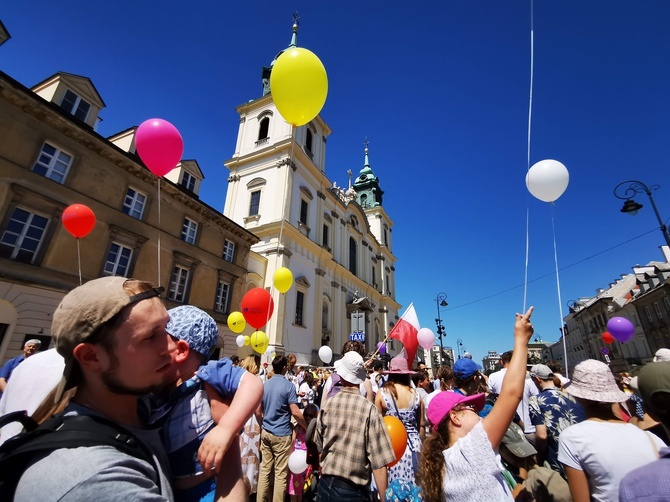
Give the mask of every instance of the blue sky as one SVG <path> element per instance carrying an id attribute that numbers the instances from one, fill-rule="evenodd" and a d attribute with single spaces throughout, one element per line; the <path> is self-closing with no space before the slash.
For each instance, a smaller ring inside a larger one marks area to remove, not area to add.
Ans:
<path id="1" fill-rule="evenodd" d="M 261 68 L 289 43 L 292 11 L 301 12 L 298 44 L 318 54 L 329 75 L 329 95 L 321 115 L 334 131 L 328 142 L 326 172 L 331 180 L 346 186 L 348 168 L 357 173 L 363 165 L 363 139 L 369 137 L 371 166 L 385 191 L 384 206 L 395 224 L 396 296 L 403 307 L 414 301 L 421 325 L 435 329 L 436 294 L 446 292 L 449 304 L 441 313 L 448 335 L 444 345 L 454 345 L 458 337 L 477 360 L 488 351 L 511 348 L 513 315 L 523 307 L 526 211 L 530 211 L 528 304 L 535 305 L 534 326 L 544 340 L 557 340 L 561 324 L 554 266 L 551 206 L 532 197 L 525 188 L 530 64 L 530 1 L 468 0 L 437 2 L 275 2 L 137 1 L 94 2 L 79 0 L 58 3 L 37 0 L 4 4 L 0 17 L 13 38 L 0 48 L 0 69 L 29 87 L 60 70 L 90 77 L 106 103 L 99 131 L 105 137 L 155 116 L 175 123 L 185 139 L 185 158 L 196 158 L 206 176 L 200 198 L 222 211 L 228 173 L 221 163 L 233 155 L 238 124 L 235 106 L 261 96 Z M 662 237 L 646 195 L 637 198 L 645 206 L 634 218 L 618 212 L 622 203 L 611 194 L 615 184 L 630 178 L 662 186 L 654 195 L 662 217 L 670 219 L 670 92 L 670 4 L 665 0 L 555 0 L 534 2 L 535 64 L 531 164 L 548 157 L 562 161 L 570 172 L 570 186 L 553 208 L 559 268 L 563 314 L 569 300 L 591 295 L 637 265 L 661 259 Z"/>

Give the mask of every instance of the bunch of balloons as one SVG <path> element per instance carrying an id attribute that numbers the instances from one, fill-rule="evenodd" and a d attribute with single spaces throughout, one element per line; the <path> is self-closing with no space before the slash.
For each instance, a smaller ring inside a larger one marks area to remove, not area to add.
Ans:
<path id="1" fill-rule="evenodd" d="M 162 177 L 174 169 L 181 160 L 184 147 L 182 138 L 176 127 L 169 122 L 158 118 L 154 118 L 145 121 L 139 126 L 135 134 L 135 144 L 137 152 L 140 157 L 149 170 L 158 177 Z"/>
<path id="2" fill-rule="evenodd" d="M 63 225 L 67 231 L 77 239 L 87 236 L 93 229 L 96 222 L 96 218 L 94 213 L 88 206 L 81 204 L 74 204 L 69 206 L 64 210 L 61 218 Z"/>
<path id="3" fill-rule="evenodd" d="M 529 191 L 533 196 L 542 201 L 547 202 L 554 202 L 564 193 L 567 188 L 569 181 L 569 174 L 567 169 L 561 162 L 551 159 L 547 159 L 538 162 L 531 167 L 528 172 L 526 178 L 526 184 Z"/>

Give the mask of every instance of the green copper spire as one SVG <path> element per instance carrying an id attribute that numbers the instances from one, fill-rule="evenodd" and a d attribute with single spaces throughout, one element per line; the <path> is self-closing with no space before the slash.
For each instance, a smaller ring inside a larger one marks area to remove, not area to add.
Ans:
<path id="1" fill-rule="evenodd" d="M 382 205 L 382 198 L 383 192 L 379 185 L 379 180 L 374 174 L 370 166 L 368 152 L 369 154 L 369 143 L 366 137 L 364 142 L 365 150 L 364 165 L 354 183 L 353 188 L 356 192 L 357 202 L 365 209 L 376 207 Z"/>
<path id="2" fill-rule="evenodd" d="M 262 74 L 263 96 L 267 95 L 271 92 L 270 85 L 270 75 L 273 67 L 276 61 L 279 57 L 284 51 L 285 49 L 279 52 L 275 57 L 271 63 L 269 67 L 263 67 Z M 293 13 L 293 18 L 292 33 L 291 40 L 287 48 L 297 47 L 297 35 L 300 17 L 297 11 Z"/>

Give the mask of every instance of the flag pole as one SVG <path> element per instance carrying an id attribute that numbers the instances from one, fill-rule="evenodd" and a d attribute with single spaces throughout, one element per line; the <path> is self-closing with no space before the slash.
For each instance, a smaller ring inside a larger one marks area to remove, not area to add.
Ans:
<path id="1" fill-rule="evenodd" d="M 378 343 L 375 351 L 365 363 L 365 366 L 367 366 L 374 358 L 379 352 L 380 348 L 380 346 Z M 386 338 L 380 343 L 385 344 L 386 342 L 390 336 L 390 334 L 386 336 Z"/>

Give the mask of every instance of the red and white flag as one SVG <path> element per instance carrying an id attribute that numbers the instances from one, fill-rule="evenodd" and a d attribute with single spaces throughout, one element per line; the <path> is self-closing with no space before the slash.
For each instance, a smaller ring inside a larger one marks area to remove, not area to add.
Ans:
<path id="1" fill-rule="evenodd" d="M 390 338 L 399 340 L 403 344 L 409 368 L 413 367 L 413 361 L 418 348 L 418 343 L 417 334 L 420 327 L 416 313 L 412 302 L 407 308 L 402 316 L 392 329 L 388 336 Z"/>

